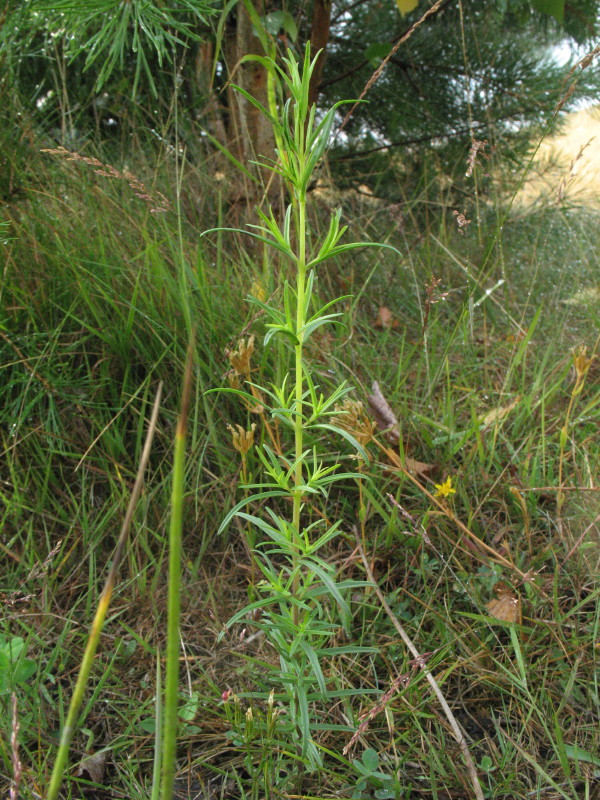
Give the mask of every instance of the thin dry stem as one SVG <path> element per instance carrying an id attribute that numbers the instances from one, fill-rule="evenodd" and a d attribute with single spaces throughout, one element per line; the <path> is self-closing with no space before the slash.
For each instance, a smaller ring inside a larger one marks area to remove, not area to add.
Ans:
<path id="1" fill-rule="evenodd" d="M 379 601 L 400 636 L 413 656 L 416 664 L 421 668 L 448 721 L 454 736 L 461 750 L 471 781 L 475 797 L 479 800 L 485 800 L 475 766 L 464 735 L 437 682 L 426 666 L 425 656 L 421 654 L 398 620 L 385 598 L 375 579 L 356 529 L 354 532 L 358 550 L 366 572 L 367 578 L 372 585 Z"/>
<path id="2" fill-rule="evenodd" d="M 591 530 L 595 527 L 600 520 L 600 513 L 588 526 L 583 532 L 573 546 L 559 567 L 562 569 L 573 554 L 579 547 L 582 543 L 589 532 Z"/>
<path id="3" fill-rule="evenodd" d="M 17 700 L 16 693 L 11 695 L 12 716 L 11 735 L 10 739 L 12 763 L 12 769 L 13 773 L 12 778 L 9 796 L 9 800 L 18 800 L 20 786 L 22 774 L 22 765 L 19 755 L 19 745 L 18 738 L 19 726 Z"/>
<path id="4" fill-rule="evenodd" d="M 437 12 L 439 9 L 447 0 L 437 0 L 437 2 L 423 14 L 421 18 L 414 23 L 396 43 L 390 52 L 375 71 L 365 86 L 358 99 L 350 108 L 336 133 L 336 138 L 346 125 L 358 105 L 380 77 L 388 63 L 394 56 L 398 50 L 426 20 L 430 16 Z"/>
<path id="5" fill-rule="evenodd" d="M 405 673 L 397 676 L 392 682 L 389 688 L 381 697 L 375 705 L 360 717 L 361 722 L 348 743 L 343 750 L 343 754 L 345 757 L 358 740 L 367 730 L 371 721 L 381 713 L 398 690 L 407 686 L 410 682 L 412 673 Z M 414 659 L 410 664 L 414 671 L 417 666 L 421 666 L 421 660 Z"/>

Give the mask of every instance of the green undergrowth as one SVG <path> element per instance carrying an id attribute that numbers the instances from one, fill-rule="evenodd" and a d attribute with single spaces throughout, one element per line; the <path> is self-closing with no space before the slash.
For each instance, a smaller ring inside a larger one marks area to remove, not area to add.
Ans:
<path id="1" fill-rule="evenodd" d="M 202 229 L 228 223 L 232 210 L 214 171 L 167 160 L 153 173 L 139 152 L 132 172 L 169 199 L 169 211 L 156 213 L 122 181 L 98 177 L 85 165 L 32 150 L 22 193 L 1 209 L 6 228 L 0 284 L 0 500 L 3 615 L 0 630 L 0 787 L 6 794 L 13 773 L 11 692 L 17 696 L 22 798 L 43 797 L 85 640 L 135 477 L 157 383 L 164 380 L 164 396 L 146 480 L 75 738 L 65 796 L 148 798 L 152 772 L 156 655 L 165 645 L 167 537 L 173 440 L 186 348 L 195 329 L 194 378 L 185 475 L 180 732 L 176 788 L 186 798 L 202 787 L 216 797 L 472 797 L 461 753 L 425 682 L 372 589 L 350 594 L 352 643 L 378 648 L 376 653 L 338 655 L 323 667 L 327 683 L 340 699 L 323 712 L 322 769 L 311 773 L 284 744 L 275 707 L 257 699 L 278 664 L 249 618 L 216 640 L 228 620 L 253 597 L 253 565 L 239 520 L 217 538 L 219 524 L 241 496 L 242 465 L 250 484 L 260 467 L 256 448 L 280 435 L 271 419 L 233 396 L 205 392 L 227 384 L 231 354 L 254 335 L 250 380 L 263 386 L 281 380 L 277 342 L 264 349 L 265 320 L 244 297 L 281 293 L 280 264 L 232 238 L 199 239 Z M 375 419 L 367 399 L 375 381 L 397 420 L 397 429 L 376 431 L 363 479 L 337 485 L 326 508 L 310 504 L 310 519 L 342 520 L 342 535 L 326 555 L 343 579 L 366 579 L 354 535 L 356 531 L 391 610 L 418 645 L 467 737 L 484 795 L 490 798 L 593 798 L 600 775 L 598 720 L 599 413 L 598 360 L 579 378 L 573 353 L 594 355 L 598 337 L 598 220 L 589 210 L 552 208 L 517 217 L 487 207 L 461 232 L 450 208 L 426 214 L 408 199 L 402 217 L 368 198 L 339 197 L 350 240 L 385 240 L 403 253 L 370 250 L 349 253 L 323 267 L 316 290 L 324 302 L 343 294 L 341 324 L 311 340 L 307 360 L 324 393 L 347 379 L 368 418 Z M 346 756 L 341 754 L 352 733 L 399 675 L 407 676 Z M 357 468 L 350 450 L 324 435 L 325 463 Z M 247 430 L 256 422 L 255 442 L 243 466 L 227 424 Z M 312 230 L 319 230 L 331 199 L 315 191 L 312 201 Z M 519 606 L 519 616 L 495 617 L 502 600 Z M 99 772 L 84 758 L 99 753 Z"/>

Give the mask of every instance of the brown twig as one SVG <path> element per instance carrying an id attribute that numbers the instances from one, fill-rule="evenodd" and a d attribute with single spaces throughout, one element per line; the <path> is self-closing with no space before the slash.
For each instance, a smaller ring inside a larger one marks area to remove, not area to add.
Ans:
<path id="1" fill-rule="evenodd" d="M 377 81 L 390 60 L 395 55 L 398 50 L 425 21 L 430 16 L 437 12 L 444 2 L 448 0 L 437 0 L 437 2 L 423 14 L 421 18 L 414 23 L 396 43 L 390 52 L 375 71 L 365 86 L 358 99 L 350 108 L 336 133 L 336 137 L 342 131 L 358 105 L 372 87 Z"/>
<path id="2" fill-rule="evenodd" d="M 421 668 L 448 721 L 449 725 L 462 753 L 471 781 L 475 797 L 479 800 L 484 800 L 484 797 L 474 762 L 470 753 L 465 737 L 436 680 L 427 667 L 424 656 L 420 654 L 416 646 L 396 617 L 384 596 L 375 579 L 356 529 L 354 532 L 358 550 L 368 579 L 372 585 L 379 601 L 400 636 L 413 656 L 417 665 Z"/>
<path id="3" fill-rule="evenodd" d="M 10 741 L 12 758 L 12 770 L 13 772 L 9 796 L 9 800 L 18 800 L 22 773 L 22 765 L 19 755 L 19 744 L 18 737 L 19 727 L 17 700 L 16 693 L 11 694 L 12 716 L 12 721 Z"/>

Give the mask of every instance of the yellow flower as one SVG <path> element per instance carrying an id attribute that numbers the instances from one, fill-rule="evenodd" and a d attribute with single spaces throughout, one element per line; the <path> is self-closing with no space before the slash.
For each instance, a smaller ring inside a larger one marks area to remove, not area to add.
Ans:
<path id="1" fill-rule="evenodd" d="M 452 485 L 452 479 L 450 476 L 441 484 L 435 484 L 436 491 L 434 496 L 437 497 L 446 498 L 457 492 L 456 490 Z"/>
<path id="2" fill-rule="evenodd" d="M 261 282 L 255 279 L 252 284 L 250 290 L 249 294 L 257 299 L 262 302 L 265 302 L 267 299 L 267 293 L 264 288 Z"/>

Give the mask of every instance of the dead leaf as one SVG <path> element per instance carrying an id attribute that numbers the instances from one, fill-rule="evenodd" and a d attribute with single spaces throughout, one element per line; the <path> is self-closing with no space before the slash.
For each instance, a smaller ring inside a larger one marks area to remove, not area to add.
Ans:
<path id="1" fill-rule="evenodd" d="M 374 381 L 372 385 L 372 394 L 367 398 L 375 419 L 378 430 L 382 432 L 389 443 L 395 446 L 400 442 L 399 424 L 395 415 L 381 391 L 378 382 Z M 419 461 L 405 455 L 403 461 L 403 465 L 407 472 L 417 477 L 421 476 L 433 469 L 435 465 Z M 398 463 L 397 453 L 395 452 L 393 462 Z"/>
<path id="2" fill-rule="evenodd" d="M 490 615 L 502 621 L 512 623 L 521 624 L 522 618 L 520 598 L 509 585 L 502 581 L 500 581 L 493 587 L 497 597 L 486 604 L 488 610 Z"/>
<path id="3" fill-rule="evenodd" d="M 404 466 L 407 471 L 414 476 L 419 477 L 434 469 L 434 465 L 416 460 L 406 456 L 404 459 Z"/>
<path id="4" fill-rule="evenodd" d="M 375 419 L 377 427 L 384 435 L 388 442 L 393 445 L 398 445 L 400 441 L 399 424 L 395 415 L 381 391 L 378 382 L 374 381 L 372 385 L 372 394 L 367 398 Z M 403 466 L 409 473 L 417 477 L 421 476 L 433 469 L 434 465 L 419 461 L 415 459 L 405 456 Z"/>
<path id="5" fill-rule="evenodd" d="M 378 329 L 394 329 L 398 328 L 398 320 L 394 318 L 393 314 L 389 308 L 382 306 L 379 307 L 377 317 L 374 323 L 374 327 Z"/>
<path id="6" fill-rule="evenodd" d="M 378 384 L 375 380 L 372 385 L 372 394 L 368 396 L 368 401 L 375 417 L 378 429 L 384 433 L 388 441 L 393 444 L 398 444 L 400 440 L 399 425 L 397 418 L 384 397 Z"/>
<path id="7" fill-rule="evenodd" d="M 502 420 L 517 406 L 520 401 L 520 396 L 517 396 L 512 402 L 505 406 L 498 407 L 493 409 L 488 412 L 480 419 L 480 423 L 487 427 L 488 427 Z"/>
<path id="8" fill-rule="evenodd" d="M 107 753 L 103 751 L 90 755 L 81 760 L 76 773 L 77 777 L 83 777 L 88 779 L 95 784 L 102 784 L 104 776 Z"/>
<path id="9" fill-rule="evenodd" d="M 396 0 L 396 4 L 401 15 L 403 17 L 405 16 L 417 7 L 418 3 L 418 0 Z"/>

